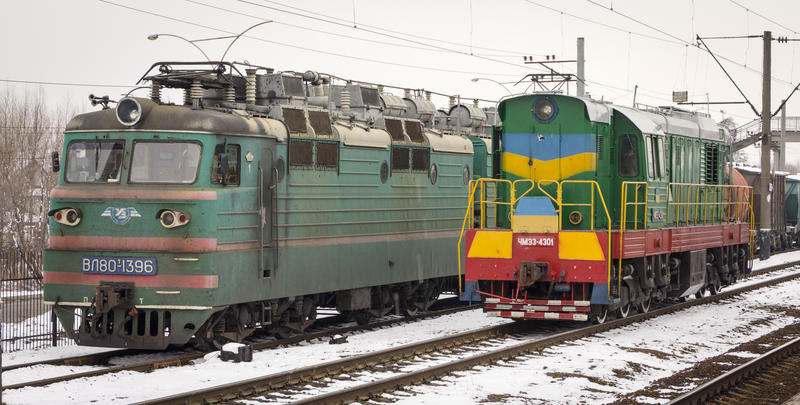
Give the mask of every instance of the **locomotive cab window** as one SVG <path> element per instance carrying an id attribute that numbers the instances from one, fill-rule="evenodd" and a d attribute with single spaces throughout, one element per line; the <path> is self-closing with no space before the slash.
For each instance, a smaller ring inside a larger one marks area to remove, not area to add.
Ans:
<path id="1" fill-rule="evenodd" d="M 637 138 L 633 135 L 625 134 L 619 137 L 619 175 L 622 177 L 635 177 L 639 175 L 639 162 Z"/>
<path id="2" fill-rule="evenodd" d="M 129 179 L 130 183 L 157 183 L 180 184 L 191 184 L 195 182 L 202 148 L 200 144 L 185 142 L 140 142 L 134 143 L 131 170 Z"/>
<path id="3" fill-rule="evenodd" d="M 119 183 L 124 153 L 124 141 L 76 141 L 69 144 L 67 153 L 65 178 L 67 182 L 74 183 Z"/>
<path id="4" fill-rule="evenodd" d="M 649 136 L 646 141 L 648 161 L 648 171 L 650 178 L 663 178 L 665 174 L 664 161 L 664 153 L 663 138 L 656 136 Z"/>
<path id="5" fill-rule="evenodd" d="M 212 173 L 211 184 L 239 185 L 240 181 L 240 146 L 236 144 L 227 144 L 225 145 L 219 144 L 215 146 L 214 158 L 212 164 Z M 227 174 L 223 169 L 220 157 L 223 152 L 223 146 L 227 162 Z"/>

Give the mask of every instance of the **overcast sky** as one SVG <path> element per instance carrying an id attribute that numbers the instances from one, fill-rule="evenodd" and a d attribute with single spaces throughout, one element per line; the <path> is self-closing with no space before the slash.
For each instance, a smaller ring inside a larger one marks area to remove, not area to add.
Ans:
<path id="1" fill-rule="evenodd" d="M 85 97 L 90 93 L 115 97 L 130 90 L 153 61 L 204 60 L 203 55 L 189 43 L 168 36 L 149 42 L 147 35 L 155 33 L 178 35 L 191 40 L 238 33 L 263 20 L 275 21 L 253 29 L 233 45 L 225 60 L 249 62 L 282 70 L 315 70 L 347 78 L 413 88 L 422 88 L 469 98 L 498 99 L 508 92 L 491 81 L 472 82 L 470 78 L 481 77 L 503 82 L 514 92 L 523 92 L 530 82 L 512 86 L 526 74 L 542 70 L 523 63 L 523 54 L 543 61 L 548 54 L 562 60 L 576 58 L 576 37 L 585 37 L 587 90 L 592 96 L 628 106 L 633 102 L 634 85 L 638 85 L 637 102 L 652 105 L 671 105 L 671 91 L 688 90 L 690 101 L 736 101 L 744 100 L 707 51 L 695 47 L 695 37 L 760 35 L 767 29 L 774 35 L 800 39 L 800 1 L 709 0 L 639 1 L 629 0 L 494 0 L 374 1 L 356 0 L 297 1 L 283 0 L 195 0 L 83 1 L 30 0 L 8 4 L 0 17 L 0 50 L 4 56 L 0 79 L 81 84 L 90 86 L 6 84 L 16 90 L 43 88 L 53 105 L 72 102 L 81 110 L 92 109 Z M 762 38 L 706 40 L 711 48 L 757 110 L 761 111 Z M 796 42 L 780 43 L 772 42 L 772 111 L 800 80 L 800 56 Z M 709 108 L 714 119 L 731 116 L 739 125 L 756 118 L 748 105 L 719 105 Z M 214 60 L 219 59 L 231 40 L 195 42 Z M 788 115 L 800 115 L 800 94 L 788 102 Z M 561 72 L 575 72 L 575 63 L 552 65 Z"/>

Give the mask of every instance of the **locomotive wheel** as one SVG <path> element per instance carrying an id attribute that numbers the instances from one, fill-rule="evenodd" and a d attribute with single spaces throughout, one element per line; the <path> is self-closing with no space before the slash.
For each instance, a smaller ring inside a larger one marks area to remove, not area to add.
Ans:
<path id="1" fill-rule="evenodd" d="M 646 298 L 639 303 L 638 308 L 640 313 L 645 313 L 649 312 L 650 306 L 651 306 L 652 298 L 649 294 Z"/>
<path id="2" fill-rule="evenodd" d="M 292 327 L 289 326 L 292 318 L 296 316 L 296 311 L 293 309 L 287 309 L 284 313 L 279 322 L 277 326 L 273 328 L 273 332 L 278 338 L 283 339 L 289 338 L 295 331 Z"/>
<path id="3" fill-rule="evenodd" d="M 224 318 L 225 311 L 220 311 L 211 316 L 208 321 L 197 330 L 195 334 L 194 346 L 199 350 L 208 352 L 221 349 L 223 344 L 229 341 L 220 335 L 221 329 L 220 324 Z"/>
<path id="4" fill-rule="evenodd" d="M 712 283 L 707 287 L 709 287 L 709 291 L 712 296 L 715 295 L 721 291 L 721 286 L 716 283 Z"/>
<path id="5" fill-rule="evenodd" d="M 302 313 L 295 308 L 290 308 L 286 309 L 281 316 L 277 324 L 272 329 L 273 333 L 280 338 L 284 339 L 289 337 L 295 333 L 303 333 L 305 329 L 316 321 L 317 314 L 316 303 L 311 299 L 308 298 L 303 301 Z"/>
<path id="6" fill-rule="evenodd" d="M 374 320 L 374 315 L 368 310 L 359 310 L 357 311 L 353 311 L 352 315 L 354 319 L 358 325 L 365 325 L 369 323 L 373 318 Z"/>
<path id="7" fill-rule="evenodd" d="M 279 326 L 274 329 L 274 333 L 277 337 L 281 339 L 285 339 L 289 338 L 292 334 L 292 330 L 285 326 Z"/>
<path id="8" fill-rule="evenodd" d="M 703 287 L 695 294 L 695 298 L 699 299 L 704 297 L 703 296 L 705 295 L 705 291 L 706 291 L 705 287 Z"/>
<path id="9" fill-rule="evenodd" d="M 411 293 L 406 292 L 403 307 L 403 313 L 407 316 L 414 316 L 420 311 L 427 311 L 432 304 L 436 302 L 440 294 L 440 282 L 431 280 L 424 282 L 416 287 Z"/>
<path id="10" fill-rule="evenodd" d="M 605 323 L 608 318 L 608 306 L 604 305 L 592 305 L 593 321 L 597 324 L 601 324 Z"/>
<path id="11" fill-rule="evenodd" d="M 617 315 L 622 319 L 627 318 L 630 313 L 631 309 L 631 305 L 630 302 L 620 306 L 617 311 Z"/>
<path id="12" fill-rule="evenodd" d="M 414 296 L 407 298 L 403 307 L 403 313 L 407 316 L 412 316 L 416 315 L 419 311 L 421 305 L 417 305 L 421 303 L 416 300 Z"/>
<path id="13" fill-rule="evenodd" d="M 424 310 L 427 311 L 438 299 L 441 292 L 441 286 L 439 282 L 435 281 L 430 281 L 425 291 L 426 291 L 425 297 Z"/>

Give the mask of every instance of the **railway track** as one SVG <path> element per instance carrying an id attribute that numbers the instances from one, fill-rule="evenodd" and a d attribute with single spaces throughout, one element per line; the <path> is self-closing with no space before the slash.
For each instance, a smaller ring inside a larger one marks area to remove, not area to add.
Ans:
<path id="1" fill-rule="evenodd" d="M 800 366 L 800 337 L 789 342 L 729 371 L 718 377 L 669 402 L 669 404 L 746 404 L 751 403 L 768 404 L 780 404 L 797 394 L 800 378 L 796 373 Z"/>
<path id="2" fill-rule="evenodd" d="M 41 365 L 66 366 L 107 365 L 110 359 L 141 354 L 156 353 L 152 351 L 127 349 L 119 349 L 100 353 L 66 357 L 2 366 L 2 372 Z M 442 312 L 430 312 L 419 316 L 373 322 L 366 326 L 366 329 L 391 325 L 395 324 L 399 321 L 411 321 L 439 315 Z M 263 350 L 283 344 L 293 344 L 301 341 L 317 339 L 320 332 L 313 332 L 317 334 L 300 335 L 278 341 L 274 341 L 273 346 L 265 346 Z M 741 279 L 754 277 L 790 267 L 793 263 L 778 265 L 756 270 Z M 339 317 L 331 317 L 318 320 L 316 326 L 328 327 L 337 322 L 345 322 Z M 434 305 L 449 308 L 454 304 L 455 299 L 443 299 Z M 346 327 L 339 329 L 340 333 L 348 333 L 363 330 L 363 327 Z M 157 364 L 152 369 L 160 368 Z M 798 250 L 794 249 L 785 253 Z M 800 264 L 799 261 L 793 264 Z"/>
<path id="3" fill-rule="evenodd" d="M 458 299 L 449 299 L 441 300 L 435 305 L 446 307 L 441 309 L 406 317 L 390 317 L 367 324 L 341 327 L 334 327 L 281 339 L 258 341 L 251 343 L 254 351 L 266 350 L 281 346 L 296 344 L 313 340 L 329 338 L 339 334 L 350 334 L 449 314 L 476 308 L 477 306 L 458 305 Z M 3 386 L 3 390 L 9 390 L 27 387 L 36 387 L 86 377 L 96 377 L 101 375 L 125 371 L 147 372 L 163 368 L 186 365 L 205 356 L 207 352 L 195 351 L 190 353 L 179 354 L 174 357 L 109 367 L 93 370 Z M 3 367 L 3 371 L 12 370 L 41 365 L 69 366 L 88 365 L 107 365 L 109 360 L 114 357 L 129 356 L 145 353 L 154 353 L 150 351 L 130 350 L 123 349 L 94 354 L 34 362 Z M 345 321 L 339 317 L 323 318 L 320 326 L 329 326 Z"/>
<path id="4" fill-rule="evenodd" d="M 527 340 L 519 343 L 509 343 L 503 340 L 505 335 L 521 333 L 521 325 L 516 323 L 495 326 L 351 357 L 293 370 L 175 395 L 140 402 L 137 404 L 166 404 L 229 403 L 238 398 L 247 398 L 256 402 L 269 394 L 269 400 L 282 397 L 279 391 L 292 391 L 291 401 L 301 403 L 345 403 L 364 400 L 385 392 L 431 380 L 440 378 L 453 372 L 520 356 L 568 341 L 578 339 L 645 320 L 679 311 L 693 306 L 712 303 L 761 288 L 800 278 L 800 272 L 787 275 L 741 287 L 735 290 L 684 302 L 614 321 Z M 400 362 L 416 362 L 415 371 L 394 373 L 390 376 L 353 387 L 317 395 L 305 392 L 303 387 L 313 381 L 315 393 L 321 385 L 335 383 L 337 379 L 350 380 L 353 373 L 362 370 L 373 369 L 377 375 L 386 374 L 385 370 L 394 368 Z M 798 263 L 792 263 L 761 270 L 756 275 L 793 266 Z M 427 367 L 433 357 L 441 357 L 447 360 Z M 473 353 L 472 348 L 480 348 L 481 353 L 465 357 L 460 356 L 465 352 Z M 483 349 L 491 345 L 503 347 L 495 349 Z M 511 339 L 519 339 L 515 334 Z"/>

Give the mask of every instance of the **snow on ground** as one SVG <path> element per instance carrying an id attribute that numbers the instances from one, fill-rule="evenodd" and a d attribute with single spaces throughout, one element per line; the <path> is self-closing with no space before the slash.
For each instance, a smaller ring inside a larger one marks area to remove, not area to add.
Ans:
<path id="1" fill-rule="evenodd" d="M 737 298 L 714 304 L 699 306 L 547 349 L 541 354 L 519 359 L 509 366 L 513 368 L 499 366 L 481 367 L 446 378 L 435 386 L 422 385 L 413 388 L 414 395 L 386 395 L 401 404 L 438 404 L 489 403 L 518 404 L 553 403 L 606 403 L 614 401 L 617 396 L 644 388 L 659 379 L 668 377 L 701 361 L 722 354 L 739 345 L 796 322 L 796 318 L 766 310 L 761 307 L 776 305 L 795 307 L 800 306 L 800 296 L 796 293 L 800 285 L 800 281 L 796 280 L 771 288 L 754 291 Z M 758 321 L 769 318 L 767 323 Z"/>
<path id="2" fill-rule="evenodd" d="M 755 260 L 753 269 L 756 270 L 762 269 L 768 267 L 784 264 L 800 260 L 800 251 L 792 251 L 794 252 L 780 253 L 782 254 L 772 255 L 768 260 Z"/>
<path id="3" fill-rule="evenodd" d="M 702 306 L 552 348 L 526 362 L 509 367 L 480 368 L 478 372 L 459 373 L 460 377 L 447 377 L 445 386 L 422 386 L 414 388 L 424 394 L 406 398 L 396 397 L 404 403 L 471 403 L 487 399 L 491 402 L 524 403 L 529 399 L 560 403 L 609 401 L 617 395 L 641 388 L 653 381 L 689 367 L 693 363 L 722 353 L 730 348 L 784 326 L 795 319 L 748 308 L 770 304 L 800 305 L 800 298 L 791 291 L 800 287 L 800 282 L 796 281 L 770 289 L 746 294 L 747 298 L 714 305 L 714 310 Z M 163 369 L 148 373 L 122 372 L 95 379 L 81 379 L 40 388 L 28 388 L 3 392 L 7 404 L 52 403 L 53 397 L 69 403 L 128 403 L 279 372 L 333 360 L 510 321 L 497 318 L 487 318 L 479 309 L 350 336 L 345 344 L 333 345 L 320 341 L 255 353 L 253 363 L 226 363 L 213 354 L 191 366 Z M 86 354 L 109 349 L 70 346 L 3 354 L 3 364 L 21 363 L 56 357 Z M 40 366 L 3 373 L 3 380 L 6 384 L 83 371 L 91 367 L 73 367 Z M 756 261 L 754 269 L 800 260 L 800 251 L 775 256 L 763 263 Z M 632 379 L 614 377 L 614 371 L 623 376 L 639 363 L 644 369 Z M 663 357 L 644 352 L 642 348 L 653 348 L 669 354 Z M 770 323 L 753 326 L 750 322 L 765 317 L 773 318 Z"/>
<path id="4" fill-rule="evenodd" d="M 510 322 L 504 319 L 487 317 L 479 310 L 473 310 L 350 336 L 346 344 L 332 345 L 325 341 L 316 341 L 295 346 L 281 348 L 254 353 L 252 363 L 230 363 L 221 361 L 217 355 L 206 356 L 205 361 L 198 361 L 196 365 L 163 369 L 148 373 L 122 372 L 91 379 L 79 379 L 38 388 L 27 388 L 3 392 L 4 404 L 28 404 L 51 403 L 52 398 L 59 398 L 62 402 L 74 404 L 105 403 L 127 403 L 160 397 L 176 393 L 262 376 L 350 356 L 366 353 L 486 326 Z M 13 370 L 3 374 L 3 380 L 39 379 L 37 370 Z"/>
<path id="5" fill-rule="evenodd" d="M 87 355 L 100 352 L 116 350 L 119 349 L 78 346 L 71 344 L 70 345 L 40 348 L 35 350 L 26 350 L 2 353 L 2 362 L 3 366 L 7 366 L 56 359 L 77 356 Z M 4 382 L 7 375 L 7 373 L 3 373 Z"/>

